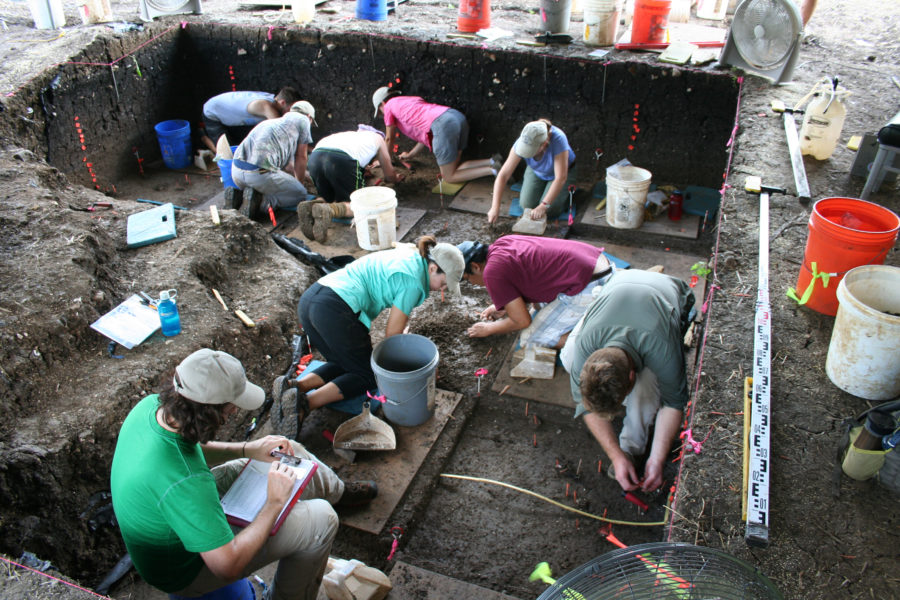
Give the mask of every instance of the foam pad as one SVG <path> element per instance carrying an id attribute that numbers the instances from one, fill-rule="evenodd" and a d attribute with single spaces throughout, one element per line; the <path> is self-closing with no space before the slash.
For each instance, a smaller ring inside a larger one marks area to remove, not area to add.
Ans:
<path id="1" fill-rule="evenodd" d="M 344 413 L 354 415 L 358 415 L 362 413 L 362 405 L 370 398 L 364 393 L 351 398 L 347 398 L 330 404 L 325 405 L 325 407 Z M 297 379 L 301 379 L 306 372 L 314 370 L 325 363 L 318 360 L 312 360 L 307 366 Z M 375 401 L 370 403 L 370 410 L 372 414 L 376 414 L 381 408 L 382 402 Z M 377 389 L 369 391 L 374 396 L 381 395 Z"/>

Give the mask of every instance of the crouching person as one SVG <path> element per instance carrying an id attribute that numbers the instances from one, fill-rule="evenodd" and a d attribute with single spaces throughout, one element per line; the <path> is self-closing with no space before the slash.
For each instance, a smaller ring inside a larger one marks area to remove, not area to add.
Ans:
<path id="1" fill-rule="evenodd" d="M 333 507 L 357 505 L 370 501 L 378 491 L 373 482 L 347 484 L 299 444 L 277 435 L 246 442 L 212 441 L 219 427 L 239 409 L 253 410 L 263 405 L 264 390 L 247 380 L 241 362 L 227 353 L 202 348 L 189 356 L 177 366 L 171 383 L 158 394 L 147 396 L 133 408 L 121 427 L 112 463 L 111 484 L 113 507 L 125 544 L 139 574 L 148 583 L 165 592 L 192 598 L 219 589 L 277 560 L 271 598 L 281 600 L 315 600 L 338 525 L 338 518 Z M 268 475 L 266 503 L 255 519 L 243 529 L 229 525 L 219 501 L 249 459 L 272 462 Z M 275 449 L 317 462 L 319 466 L 304 491 L 275 535 L 269 535 L 295 481 L 294 471 L 271 456 Z"/>

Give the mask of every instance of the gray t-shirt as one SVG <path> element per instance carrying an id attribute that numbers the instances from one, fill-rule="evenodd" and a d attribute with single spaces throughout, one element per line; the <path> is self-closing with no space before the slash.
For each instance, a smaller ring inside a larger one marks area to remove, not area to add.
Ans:
<path id="1" fill-rule="evenodd" d="M 247 126 L 256 124 L 264 120 L 264 117 L 250 114 L 248 110 L 249 103 L 260 99 L 274 102 L 275 96 L 271 93 L 256 91 L 236 91 L 223 93 L 209 99 L 203 106 L 203 114 L 205 119 L 215 121 L 227 126 Z"/>
<path id="2" fill-rule="evenodd" d="M 235 159 L 249 163 L 265 170 L 278 171 L 283 169 L 292 162 L 299 144 L 312 144 L 309 116 L 294 112 L 289 112 L 279 118 L 266 120 L 257 125 L 239 146 L 234 155 Z"/>
<path id="3" fill-rule="evenodd" d="M 585 313 L 581 331 L 576 341 L 570 373 L 571 392 L 576 405 L 576 417 L 585 412 L 580 391 L 581 371 L 586 360 L 596 350 L 607 347 L 621 348 L 630 356 L 637 372 L 648 367 L 658 378 L 661 403 L 665 406 L 683 410 L 689 399 L 683 350 L 683 325 L 694 302 L 693 292 L 685 282 L 666 275 L 637 270 L 619 271 L 614 274 Z"/>

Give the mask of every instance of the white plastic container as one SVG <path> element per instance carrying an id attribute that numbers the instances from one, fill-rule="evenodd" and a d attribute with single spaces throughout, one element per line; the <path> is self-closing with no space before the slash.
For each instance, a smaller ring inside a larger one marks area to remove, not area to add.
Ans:
<path id="1" fill-rule="evenodd" d="M 668 21 L 670 22 L 687 23 L 690 21 L 691 11 L 691 0 L 673 0 L 671 6 Z"/>
<path id="2" fill-rule="evenodd" d="M 839 303 L 826 361 L 826 374 L 837 387 L 853 395 L 869 400 L 887 400 L 900 396 L 900 268 L 882 265 L 867 265 L 851 269 L 840 282 L 836 293 Z"/>
<path id="3" fill-rule="evenodd" d="M 729 4 L 729 0 L 698 0 L 698 2 L 696 14 L 698 18 L 721 21 L 726 16 Z"/>
<path id="4" fill-rule="evenodd" d="M 847 90 L 839 86 L 832 99 L 830 91 L 826 91 L 817 96 L 807 105 L 799 134 L 801 151 L 802 155 L 810 155 L 819 160 L 825 160 L 831 157 L 836 147 L 842 129 L 846 114 L 846 108 L 843 101 L 849 94 Z"/>
<path id="5" fill-rule="evenodd" d="M 57 29 L 65 26 L 66 21 L 61 0 L 29 0 L 28 4 L 34 21 L 35 27 L 39 29 Z"/>
<path id="6" fill-rule="evenodd" d="M 350 204 L 353 211 L 358 243 L 360 247 L 366 250 L 381 250 L 390 248 L 396 240 L 396 212 L 397 200 L 395 191 L 387 187 L 364 187 L 350 194 Z"/>
<path id="7" fill-rule="evenodd" d="M 291 5 L 294 22 L 300 24 L 307 24 L 313 21 L 315 13 L 315 0 L 293 0 Z"/>
<path id="8" fill-rule="evenodd" d="M 327 571 L 322 580 L 322 586 L 329 600 L 381 600 L 392 590 L 392 584 L 386 575 L 379 570 L 368 566 L 357 560 L 347 560 L 329 557 L 327 564 Z"/>
<path id="9" fill-rule="evenodd" d="M 583 11 L 583 20 L 584 24 L 583 35 L 583 40 L 586 45 L 595 46 L 607 46 L 615 44 L 619 22 L 619 13 L 617 0 L 584 0 Z"/>
<path id="10" fill-rule="evenodd" d="M 610 226 L 623 229 L 636 229 L 642 226 L 644 215 L 644 206 L 652 175 L 649 170 L 629 165 L 615 165 L 608 168 L 606 181 L 607 187 L 606 220 Z"/>

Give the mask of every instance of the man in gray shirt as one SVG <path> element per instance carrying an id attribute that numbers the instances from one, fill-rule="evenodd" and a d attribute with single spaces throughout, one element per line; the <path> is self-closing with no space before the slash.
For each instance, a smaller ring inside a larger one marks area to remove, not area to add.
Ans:
<path id="1" fill-rule="evenodd" d="M 633 270 L 616 272 L 601 290 L 569 338 L 561 354 L 561 359 L 570 376 L 571 391 L 576 407 L 575 418 L 583 414 L 586 424 L 612 462 L 610 472 L 626 492 L 637 489 L 652 491 L 661 486 L 664 462 L 682 422 L 683 411 L 689 399 L 683 350 L 683 336 L 690 322 L 695 297 L 686 282 L 662 274 Z M 649 426 L 655 421 L 655 432 L 643 476 L 639 479 L 633 459 L 646 451 Z M 617 440 L 612 424 L 613 418 L 624 415 L 622 432 Z"/>

